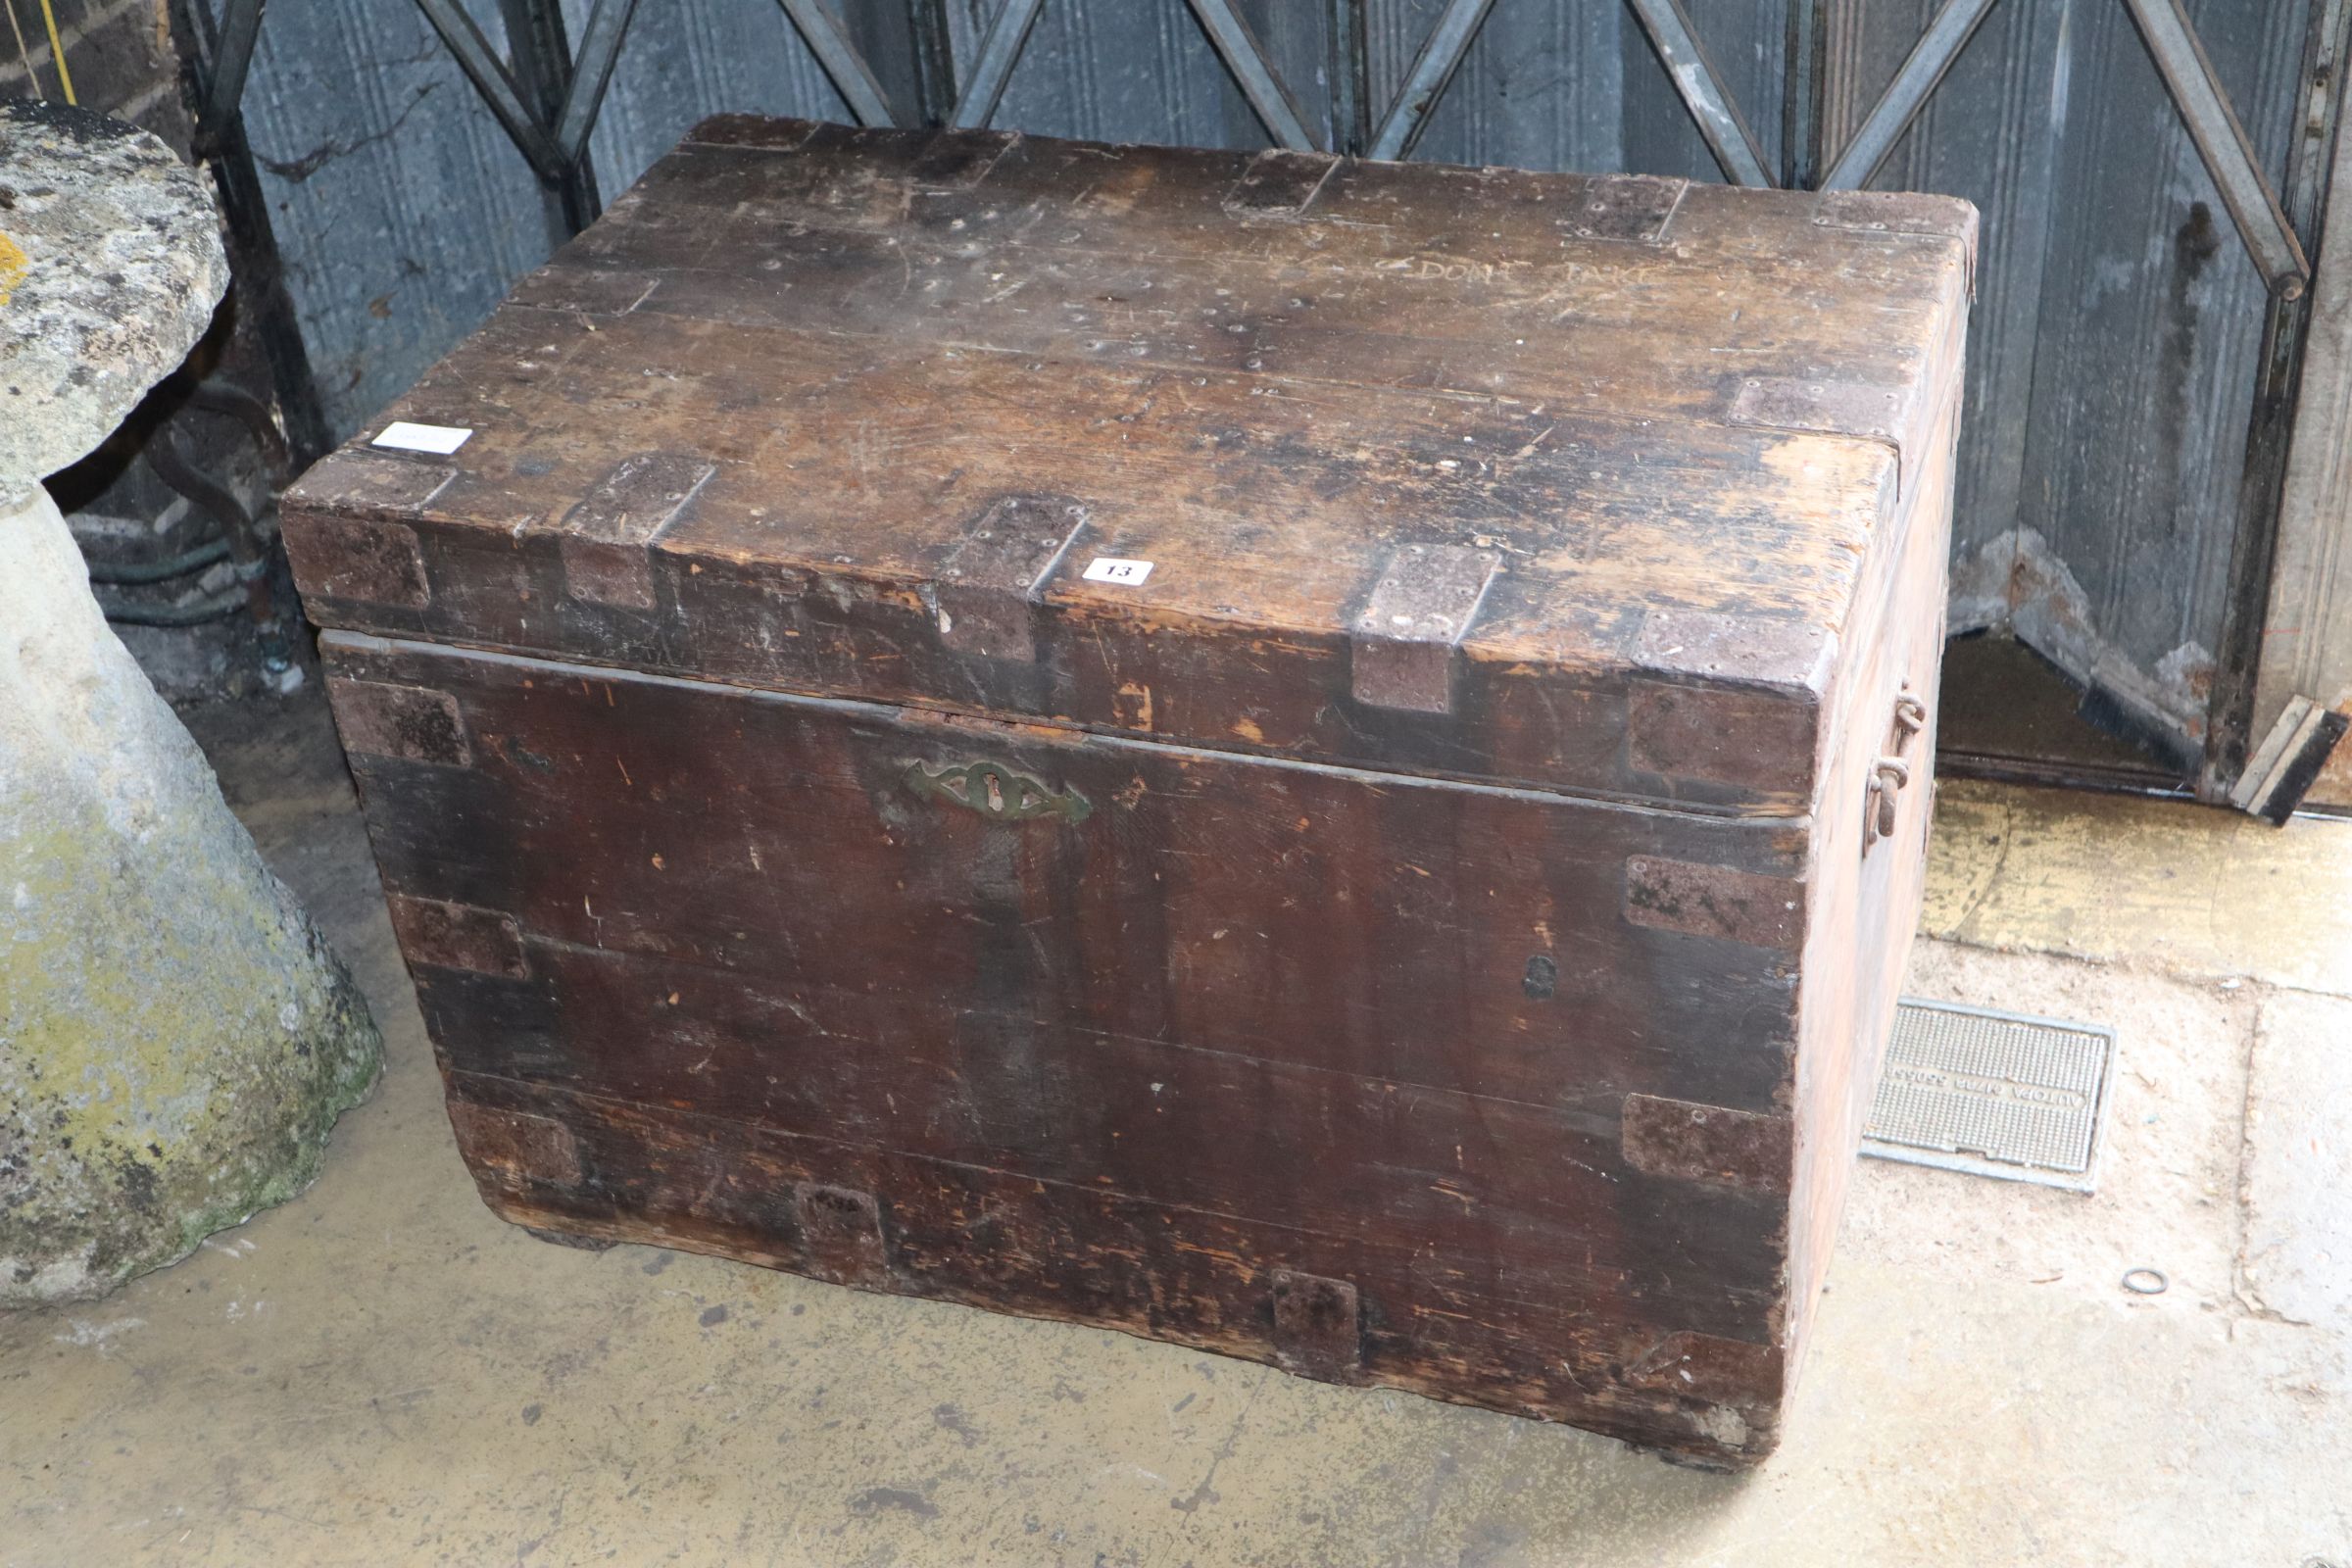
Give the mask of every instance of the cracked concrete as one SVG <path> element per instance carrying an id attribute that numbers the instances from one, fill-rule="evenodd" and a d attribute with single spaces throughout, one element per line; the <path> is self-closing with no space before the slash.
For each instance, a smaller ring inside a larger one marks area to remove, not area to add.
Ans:
<path id="1" fill-rule="evenodd" d="M 2352 1337 L 2339 1309 L 2299 1324 L 2248 1289 L 2282 1290 L 2278 1248 L 2337 1247 L 2352 1172 L 2281 1184 L 2306 1209 L 2267 1202 L 2271 1134 L 2305 1123 L 2281 1111 L 2245 1127 L 2246 1102 L 2323 1112 L 2342 1070 L 2337 998 L 2352 992 L 2352 824 L 2297 823 L 2277 834 L 2193 807 L 1947 785 L 1927 929 L 1910 980 L 1915 993 L 2112 1023 L 2121 1037 L 2117 1114 L 2095 1197 L 1865 1161 L 1783 1451 L 1746 1479 L 1681 1471 L 1604 1439 L 1383 1392 L 1338 1389 L 1127 1337 L 861 1294 L 717 1260 L 625 1246 L 598 1255 L 540 1244 L 483 1211 L 453 1152 L 427 1049 L 381 911 L 361 829 L 313 709 L 300 727 L 199 718 L 239 813 L 349 955 L 386 1028 L 385 1091 L 338 1127 L 328 1172 L 312 1192 L 98 1307 L 0 1319 L 0 1563 L 563 1563 L 1605 1565 L 2282 1565 L 2352 1562 Z M 2125 1293 L 2122 1270 L 2163 1269 L 2164 1295 Z"/>

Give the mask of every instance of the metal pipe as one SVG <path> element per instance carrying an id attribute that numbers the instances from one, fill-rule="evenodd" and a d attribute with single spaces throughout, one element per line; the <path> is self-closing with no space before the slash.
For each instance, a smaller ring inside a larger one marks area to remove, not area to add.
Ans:
<path id="1" fill-rule="evenodd" d="M 168 423 L 155 434 L 144 449 L 149 465 L 170 487 L 216 517 L 221 524 L 226 552 L 234 564 L 255 623 L 268 628 L 276 620 L 266 578 L 268 560 L 255 519 L 231 486 L 199 468 L 178 444 L 175 431 Z"/>
<path id="2" fill-rule="evenodd" d="M 573 54 L 559 0 L 499 0 L 498 7 L 505 32 L 507 70 L 534 123 L 546 133 L 560 168 L 554 177 L 545 179 L 551 244 L 559 245 L 579 233 L 602 213 L 592 163 L 584 153 L 567 157 L 554 142 L 552 129 L 563 114 L 574 75 Z"/>
<path id="3" fill-rule="evenodd" d="M 169 627 L 185 627 L 226 617 L 248 603 L 243 589 L 228 589 L 205 599 L 181 604 L 157 605 L 135 604 L 106 595 L 94 595 L 106 619 L 115 623 Z"/>
<path id="4" fill-rule="evenodd" d="M 1399 90 L 1387 111 L 1366 154 L 1370 159 L 1396 161 L 1408 158 L 1424 132 L 1436 105 L 1446 91 L 1492 8 L 1494 0 L 1450 0 L 1446 11 L 1424 40 Z"/>
<path id="5" fill-rule="evenodd" d="M 948 17 L 949 0 L 904 0 L 908 33 L 908 56 L 915 96 L 913 123 L 945 127 L 958 99 L 954 39 Z"/>
<path id="6" fill-rule="evenodd" d="M 225 536 L 215 538 L 182 553 L 159 562 L 131 564 L 87 562 L 86 568 L 90 582 L 112 585 L 137 586 L 163 582 L 197 571 L 228 557 L 229 549 Z"/>
<path id="7" fill-rule="evenodd" d="M 1628 0 L 1704 142 L 1727 179 L 1741 186 L 1767 188 L 1775 184 L 1764 166 L 1763 154 L 1702 48 L 1679 0 Z"/>
<path id="8" fill-rule="evenodd" d="M 273 485 L 281 486 L 290 481 L 293 465 L 288 443 L 265 402 L 242 387 L 214 376 L 198 383 L 188 395 L 188 405 L 238 419 L 263 452 Z"/>
<path id="9" fill-rule="evenodd" d="M 1306 126 L 1298 105 L 1273 70 L 1252 30 L 1229 0 L 1188 0 L 1192 10 L 1234 79 L 1272 139 L 1283 148 L 1296 151 L 1320 151 L 1319 143 Z"/>
<path id="10" fill-rule="evenodd" d="M 2164 79 L 2191 138 L 2233 220 L 2237 232 L 2272 292 L 2286 300 L 2299 299 L 2311 279 L 2310 266 L 2276 195 L 2256 162 L 2246 133 L 2215 77 L 2200 41 L 2177 0 L 2125 0 Z"/>
<path id="11" fill-rule="evenodd" d="M 166 421 L 143 448 L 150 466 L 172 489 L 214 516 L 221 525 L 220 553 L 234 561 L 242 586 L 237 591 L 258 626 L 268 633 L 275 628 L 276 616 L 267 578 L 270 556 L 256 519 L 232 487 L 203 470 L 179 445 L 176 427 Z M 188 396 L 188 405 L 234 417 L 244 424 L 264 453 L 273 485 L 284 482 L 290 470 L 287 447 L 266 407 L 244 390 L 228 382 L 213 379 L 199 383 Z M 155 571 L 153 578 L 130 575 L 94 579 L 128 583 L 165 580 L 179 573 L 162 571 L 167 563 L 129 571 Z M 147 624 L 191 624 L 195 621 L 151 621 Z"/>
<path id="12" fill-rule="evenodd" d="M 1360 156 L 1371 141 L 1366 37 L 1365 0 L 1329 0 L 1329 19 L 1331 100 L 1331 150 L 1352 156 Z"/>
<path id="13" fill-rule="evenodd" d="M 1042 7 L 1042 0 L 1005 0 L 984 37 L 969 75 L 949 119 L 950 127 L 963 129 L 985 128 L 990 122 Z"/>
<path id="14" fill-rule="evenodd" d="M 1788 189 L 1814 189 L 1822 156 L 1821 139 L 1825 130 L 1824 72 L 1826 67 L 1827 0 L 1788 0 L 1786 22 L 1783 96 L 1782 183 Z"/>
<path id="15" fill-rule="evenodd" d="M 1858 189 L 1870 183 L 1997 0 L 1947 0 L 1819 185 L 1824 190 Z"/>

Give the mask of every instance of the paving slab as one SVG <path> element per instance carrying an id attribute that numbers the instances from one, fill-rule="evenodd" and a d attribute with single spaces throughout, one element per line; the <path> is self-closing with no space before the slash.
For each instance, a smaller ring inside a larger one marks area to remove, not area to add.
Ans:
<path id="1" fill-rule="evenodd" d="M 1866 1256 L 1960 1287 L 1975 1282 L 2028 1285 L 2047 1296 L 2113 1304 L 2126 1271 L 2150 1267 L 2167 1277 L 2166 1305 L 2194 1301 L 2203 1310 L 2226 1313 L 2233 1301 L 2242 1106 L 2258 1003 L 2247 987 L 2179 980 L 2041 955 L 2000 953 L 1925 940 L 1916 948 L 1906 990 L 1916 996 L 2107 1025 L 2117 1030 L 2107 1135 L 2094 1195 L 1866 1158 L 1863 1181 L 1850 1198 L 1838 1256 Z"/>
<path id="2" fill-rule="evenodd" d="M 2094 960 L 2136 962 L 2185 975 L 2244 978 L 2270 984 L 2352 997 L 2352 818 L 2296 817 L 2278 829 L 2241 814 L 2191 803 L 1949 780 L 1939 785 L 1922 932 L 1983 947 L 2058 953 Z"/>
<path id="3" fill-rule="evenodd" d="M 2251 1304 L 2288 1320 L 2352 1332 L 2352 1000 L 2282 993 L 2264 999 L 2255 1040 L 2245 1119 L 2244 1222 L 2240 1261 L 2240 1288 Z"/>

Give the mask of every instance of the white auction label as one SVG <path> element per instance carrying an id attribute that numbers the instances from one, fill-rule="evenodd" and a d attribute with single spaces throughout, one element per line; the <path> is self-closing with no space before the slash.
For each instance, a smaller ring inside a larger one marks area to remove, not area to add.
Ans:
<path id="1" fill-rule="evenodd" d="M 1143 585 L 1153 568 L 1153 563 L 1149 561 L 1107 558 L 1097 558 L 1087 566 L 1082 575 L 1085 580 L 1131 586 Z"/>
<path id="2" fill-rule="evenodd" d="M 371 441 L 373 447 L 420 452 L 446 456 L 453 454 L 462 447 L 473 432 L 470 428 L 445 426 L 395 420 Z"/>

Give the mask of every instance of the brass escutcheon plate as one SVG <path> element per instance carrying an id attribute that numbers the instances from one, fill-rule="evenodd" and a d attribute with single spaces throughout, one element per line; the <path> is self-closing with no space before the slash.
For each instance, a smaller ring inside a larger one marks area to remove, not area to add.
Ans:
<path id="1" fill-rule="evenodd" d="M 1054 816 L 1075 824 L 1091 814 L 1091 804 L 1074 790 L 1056 791 L 1041 781 L 995 760 L 975 760 L 938 769 L 919 761 L 909 764 L 905 781 L 919 796 L 947 802 L 973 811 L 993 822 L 1014 822 Z"/>

